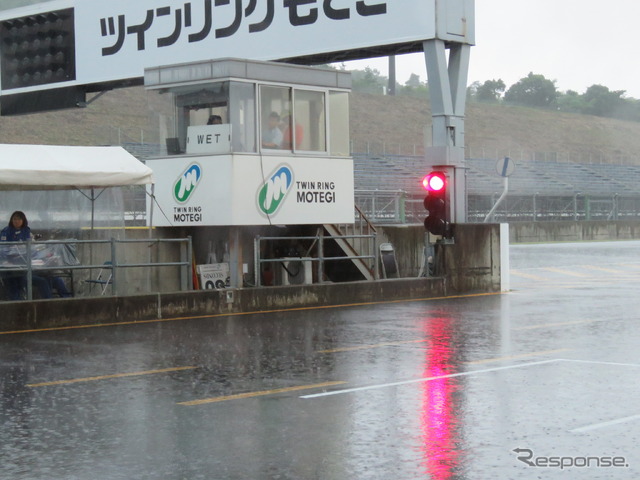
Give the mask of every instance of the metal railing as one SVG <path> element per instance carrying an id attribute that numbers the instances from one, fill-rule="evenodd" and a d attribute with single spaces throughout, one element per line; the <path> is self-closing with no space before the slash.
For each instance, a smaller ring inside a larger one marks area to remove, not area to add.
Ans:
<path id="1" fill-rule="evenodd" d="M 260 288 L 262 281 L 262 266 L 266 264 L 275 264 L 283 262 L 300 261 L 308 261 L 318 263 L 317 277 L 318 283 L 323 283 L 324 279 L 324 264 L 328 261 L 351 261 L 359 259 L 369 259 L 373 261 L 375 278 L 379 279 L 379 273 L 378 258 L 376 254 L 358 255 L 350 255 L 335 257 L 325 257 L 324 252 L 325 248 L 324 243 L 327 240 L 335 240 L 335 238 L 330 236 L 325 236 L 320 229 L 320 233 L 314 236 L 288 237 L 266 237 L 256 236 L 254 240 L 254 256 L 255 278 L 256 286 Z M 311 242 L 311 247 L 307 250 L 307 254 L 303 256 L 285 256 L 274 258 L 261 258 L 261 247 L 263 242 Z M 370 239 L 375 245 L 377 237 L 374 233 L 370 235 L 345 235 L 341 238 L 350 239 Z M 314 248 L 316 249 L 315 256 L 309 256 Z M 375 252 L 377 247 L 372 250 Z"/>
<path id="2" fill-rule="evenodd" d="M 51 272 L 84 270 L 89 271 L 101 269 L 106 269 L 105 265 L 109 263 L 108 267 L 111 271 L 111 287 L 112 295 L 119 293 L 118 281 L 118 273 L 119 269 L 140 268 L 180 267 L 180 290 L 193 290 L 192 261 L 192 237 L 173 239 L 137 239 L 121 240 L 113 238 L 106 240 L 57 240 L 39 241 L 29 240 L 22 242 L 2 242 L 1 247 L 18 246 L 17 254 L 24 262 L 24 264 L 8 264 L 0 265 L 0 272 L 26 272 L 26 286 L 27 300 L 33 300 L 33 278 L 34 274 Z M 33 258 L 34 246 L 38 245 L 48 246 L 53 245 L 87 245 L 89 249 L 90 264 L 82 264 L 79 260 L 77 264 L 34 265 Z M 120 262 L 121 258 L 117 254 L 117 246 L 129 244 L 147 244 L 148 248 L 155 245 L 180 243 L 180 261 L 174 261 L 152 262 L 149 255 L 149 262 Z M 109 254 L 105 256 L 109 260 L 100 264 L 93 264 L 93 246 L 108 246 Z M 21 253 L 24 248 L 24 254 Z"/>
<path id="3" fill-rule="evenodd" d="M 361 211 L 373 222 L 382 222 L 389 221 L 393 223 L 404 223 L 406 191 L 400 190 L 378 190 L 360 189 L 355 191 L 355 203 L 359 206 Z"/>
<path id="4" fill-rule="evenodd" d="M 362 254 L 375 255 L 376 246 L 372 243 L 371 238 L 377 237 L 377 230 L 365 212 L 359 206 L 356 200 L 354 207 L 354 223 L 343 223 L 334 225 L 338 230 L 340 234 L 338 238 L 345 240 L 355 252 Z M 373 266 L 368 267 L 373 271 Z"/>

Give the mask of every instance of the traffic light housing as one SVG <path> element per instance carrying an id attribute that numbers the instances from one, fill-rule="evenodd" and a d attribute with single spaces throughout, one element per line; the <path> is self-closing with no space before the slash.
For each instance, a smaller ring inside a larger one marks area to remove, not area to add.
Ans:
<path id="1" fill-rule="evenodd" d="M 429 212 L 424 222 L 425 229 L 432 234 L 447 238 L 451 238 L 450 229 L 448 218 L 447 191 L 447 178 L 445 172 L 439 171 L 433 171 L 423 178 L 423 187 L 427 190 L 427 194 L 424 200 L 424 207 Z"/>

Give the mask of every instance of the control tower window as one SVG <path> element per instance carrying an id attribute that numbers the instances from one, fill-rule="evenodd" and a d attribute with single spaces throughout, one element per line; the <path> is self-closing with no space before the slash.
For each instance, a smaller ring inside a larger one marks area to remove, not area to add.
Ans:
<path id="1" fill-rule="evenodd" d="M 260 90 L 260 101 L 261 109 L 260 114 L 261 136 L 261 144 L 263 150 L 291 150 L 290 145 L 284 145 L 284 133 L 288 128 L 291 115 L 291 88 L 261 85 Z"/>
<path id="2" fill-rule="evenodd" d="M 330 137 L 331 155 L 338 156 L 350 156 L 349 105 L 349 95 L 347 92 L 333 91 L 329 92 Z"/>
<path id="3" fill-rule="evenodd" d="M 294 115 L 293 120 L 295 124 L 295 128 L 293 128 L 295 150 L 318 152 L 326 152 L 326 127 L 325 104 L 325 92 L 317 91 L 294 89 Z"/>
<path id="4" fill-rule="evenodd" d="M 232 133 L 232 148 L 234 152 L 242 152 L 251 153 L 256 152 L 256 99 L 255 84 L 251 83 L 235 82 L 230 82 L 230 103 L 231 107 L 229 115 L 229 123 L 231 123 Z"/>
<path id="5" fill-rule="evenodd" d="M 229 93 L 230 82 L 219 82 L 213 84 L 207 85 L 187 93 L 178 94 L 178 108 L 183 110 L 183 119 L 185 127 L 196 125 L 206 125 L 212 116 L 220 117 L 222 123 L 229 123 L 228 115 Z"/>
<path id="6" fill-rule="evenodd" d="M 260 106 L 261 104 L 260 118 L 262 145 L 262 150 L 277 150 L 319 152 L 327 152 L 325 92 L 263 85 L 260 90 L 261 96 Z"/>

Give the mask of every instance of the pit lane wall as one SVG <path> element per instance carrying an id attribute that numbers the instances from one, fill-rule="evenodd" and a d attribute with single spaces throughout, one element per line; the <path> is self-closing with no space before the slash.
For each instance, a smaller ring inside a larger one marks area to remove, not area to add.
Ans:
<path id="1" fill-rule="evenodd" d="M 640 221 L 620 221 L 573 221 L 551 222 L 515 222 L 510 224 L 510 243 L 563 242 L 596 241 L 608 241 L 640 239 Z"/>
<path id="2" fill-rule="evenodd" d="M 213 317 L 233 314 L 353 305 L 408 300 L 422 300 L 470 294 L 500 292 L 500 225 L 455 225 L 455 243 L 437 246 L 435 277 L 416 277 L 424 261 L 424 230 L 421 226 L 381 228 L 381 241 L 389 241 L 394 245 L 402 278 L 355 282 L 314 284 L 308 285 L 143 294 L 123 296 L 41 300 L 26 302 L 5 302 L 1 303 L 0 333 L 56 328 L 78 327 L 126 322 L 152 322 L 200 317 Z"/>

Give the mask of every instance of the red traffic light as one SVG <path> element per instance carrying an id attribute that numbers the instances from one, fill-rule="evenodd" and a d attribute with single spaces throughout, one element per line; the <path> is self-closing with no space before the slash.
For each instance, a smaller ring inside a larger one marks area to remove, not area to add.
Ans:
<path id="1" fill-rule="evenodd" d="M 423 186 L 428 192 L 424 200 L 424 208 L 428 211 L 428 215 L 425 219 L 424 223 L 425 229 L 433 235 L 442 236 L 446 238 L 451 238 L 450 226 L 448 219 L 447 177 L 444 171 L 432 171 L 423 178 Z"/>
<path id="2" fill-rule="evenodd" d="M 446 177 L 445 172 L 435 171 L 430 173 L 424 177 L 422 182 L 423 186 L 427 191 L 432 192 L 443 192 L 446 186 Z"/>

